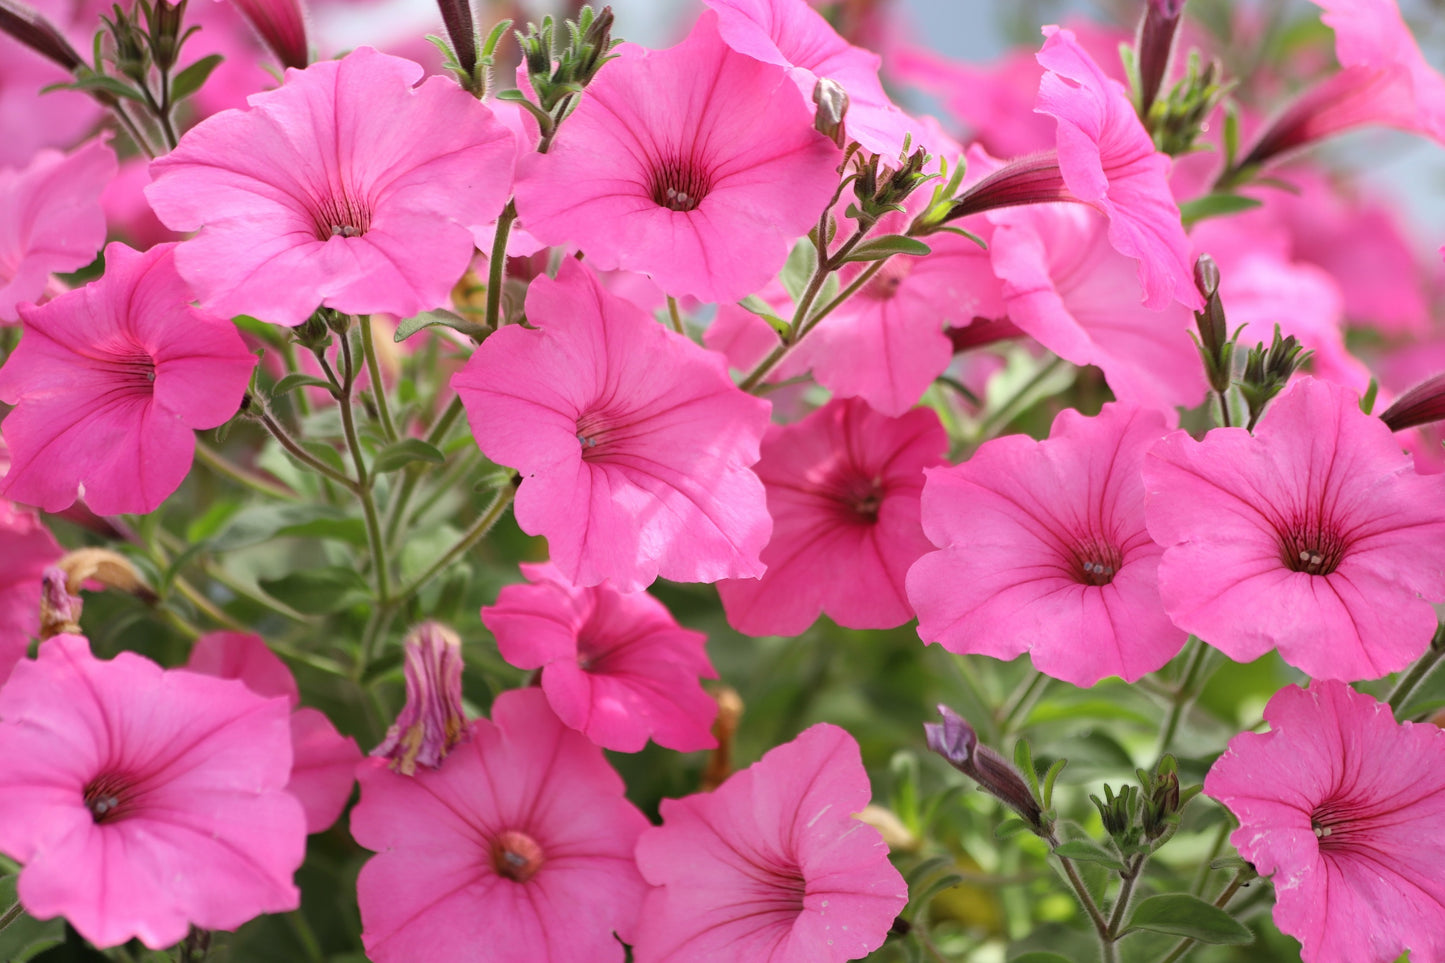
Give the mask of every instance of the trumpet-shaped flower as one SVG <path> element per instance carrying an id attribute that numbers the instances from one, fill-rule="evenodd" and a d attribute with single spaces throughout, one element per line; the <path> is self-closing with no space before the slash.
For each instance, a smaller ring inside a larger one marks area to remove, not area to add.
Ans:
<path id="1" fill-rule="evenodd" d="M 590 586 L 607 579 L 623 593 L 644 588 L 658 576 L 681 581 L 708 581 L 761 574 L 759 554 L 771 530 L 762 483 L 748 467 L 756 462 L 769 411 L 767 403 L 739 391 L 729 378 L 722 358 L 663 328 L 641 310 L 604 290 L 589 270 L 569 258 L 555 279 L 536 278 L 527 293 L 526 314 L 535 330 L 509 325 L 487 338 L 453 380 L 481 450 L 492 460 L 517 469 L 523 475 L 514 510 L 522 530 L 546 536 L 557 570 L 575 585 Z"/>
<path id="2" fill-rule="evenodd" d="M 1275 399 L 1253 436 L 1241 428 L 1216 428 L 1198 443 L 1181 431 L 1164 438 L 1145 459 L 1148 532 L 1165 548 L 1159 571 L 1160 591 L 1173 622 L 1239 661 L 1251 661 L 1276 647 L 1284 660 L 1316 678 L 1351 680 L 1376 678 L 1403 668 L 1426 650 L 1437 623 L 1431 601 L 1445 600 L 1445 494 L 1435 478 L 1419 476 L 1383 421 L 1362 413 L 1353 391 L 1314 379 L 1302 377 Z"/>
<path id="3" fill-rule="evenodd" d="M 263 698 L 236 681 L 211 678 L 187 671 L 166 671 L 143 657 L 124 652 L 109 662 L 94 659 L 84 637 L 61 634 L 41 645 L 38 660 L 20 662 L 0 694 L 0 795 L 0 850 L 23 864 L 16 893 L 28 913 L 44 919 L 62 914 L 89 942 L 110 947 L 134 938 L 157 950 L 183 939 L 191 926 L 229 931 L 261 913 L 296 909 L 300 895 L 291 878 L 304 857 L 305 820 L 300 803 L 285 789 L 292 762 L 286 700 Z"/>
<path id="4" fill-rule="evenodd" d="M 1338 681 L 1315 681 L 1306 691 L 1292 685 L 1275 694 L 1263 712 L 1271 731 L 1236 735 L 1205 777 L 1204 792 L 1224 804 L 1240 822 L 1230 840 L 1261 875 L 1272 877 L 1275 895 L 1274 920 L 1280 930 L 1301 940 L 1303 963 L 1393 963 L 1406 949 L 1415 963 L 1438 963 L 1445 958 L 1445 845 L 1439 828 L 1445 817 L 1445 733 L 1432 724 L 1397 724 L 1386 706 Z"/>
<path id="5" fill-rule="evenodd" d="M 579 246 L 596 269 L 626 269 L 648 274 L 669 294 L 694 296 L 705 301 L 737 300 L 762 288 L 783 265 L 791 242 L 815 225 L 837 182 L 838 153 L 828 139 L 813 129 L 807 105 L 783 69 L 734 51 L 719 37 L 716 14 L 708 10 L 681 44 L 661 52 L 621 46 L 617 60 L 601 71 L 547 153 L 534 155 L 519 172 L 515 201 L 524 227 L 546 244 Z"/>
<path id="6" fill-rule="evenodd" d="M 97 514 L 152 511 L 178 487 L 189 471 L 195 447 L 193 429 L 215 428 L 237 412 L 256 360 L 229 322 L 190 307 L 191 293 L 175 270 L 173 245 L 159 245 L 142 254 L 115 243 L 106 247 L 106 273 L 98 280 L 38 307 L 21 308 L 25 336 L 0 371 L 0 400 L 17 406 L 2 424 L 11 459 L 10 470 L 1 484 L 4 496 L 54 512 L 70 506 L 83 486 L 86 503 Z"/>
<path id="7" fill-rule="evenodd" d="M 378 963 L 440 959 L 453 963 L 622 963 L 626 951 L 612 934 L 631 942 L 645 886 L 633 859 L 633 849 L 648 821 L 623 795 L 624 784 L 597 746 L 559 721 L 537 689 L 504 692 L 493 704 L 493 720 L 473 722 L 470 741 L 455 748 L 438 770 L 419 769 L 415 776 L 401 776 L 376 759 L 361 768 L 362 800 L 351 813 L 352 834 L 361 845 L 378 853 L 361 869 L 357 890 L 367 956 Z"/>
<path id="8" fill-rule="evenodd" d="M 1158 568 L 1161 549 L 1146 532 L 1141 465 L 1146 451 L 1166 433 L 1161 413 L 1112 403 L 1091 420 L 1068 408 L 1059 414 L 1045 442 L 1015 434 L 987 442 L 965 464 L 929 472 L 923 495 L 923 529 L 942 550 L 922 557 L 908 573 L 908 593 L 919 615 L 919 637 L 954 651 L 1011 659 L 1027 650 L 1039 672 L 1085 687 L 1114 674 L 1130 682 L 1163 666 L 1182 647 L 1186 634 L 1171 624 L 1159 595 Z"/>
<path id="9" fill-rule="evenodd" d="M 571 584 L 550 565 L 522 565 L 529 583 L 503 587 L 496 605 L 482 608 L 482 621 L 495 636 L 501 655 L 510 663 L 524 669 L 541 669 L 541 688 L 561 720 L 605 749 L 627 752 L 640 751 L 650 738 L 659 745 L 685 752 L 715 747 L 710 729 L 718 707 L 699 685 L 699 677 L 717 677 L 704 649 L 706 638 L 702 633 L 679 626 L 661 602 L 644 592 L 621 593 L 608 584 L 583 589 Z"/>
<path id="10" fill-rule="evenodd" d="M 249 97 L 250 109 L 221 111 L 186 133 L 177 148 L 152 164 L 153 182 L 145 192 L 161 221 L 174 230 L 201 232 L 178 249 L 176 262 L 206 308 L 228 315 L 247 314 L 288 326 L 302 323 L 320 304 L 353 315 L 385 312 L 406 316 L 447 304 L 451 288 L 469 265 L 473 249 L 471 228 L 495 219 L 509 192 L 513 160 L 513 138 L 487 108 L 448 78 L 434 77 L 414 88 L 423 71 L 418 64 L 361 47 L 341 60 L 317 63 L 303 71 L 289 70 L 282 88 Z"/>

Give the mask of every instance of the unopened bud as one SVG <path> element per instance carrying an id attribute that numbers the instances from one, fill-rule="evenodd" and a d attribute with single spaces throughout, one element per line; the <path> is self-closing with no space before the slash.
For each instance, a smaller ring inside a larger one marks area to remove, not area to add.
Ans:
<path id="1" fill-rule="evenodd" d="M 114 20 L 102 15 L 101 19 L 105 23 L 114 44 L 113 63 L 122 75 L 143 84 L 147 82 L 151 58 L 147 34 L 140 29 L 133 13 L 128 12 L 116 4 L 113 9 Z"/>
<path id="2" fill-rule="evenodd" d="M 406 702 L 395 723 L 390 727 L 384 740 L 370 755 L 389 758 L 392 770 L 413 776 L 418 763 L 431 768 L 438 767 L 446 755 L 466 735 L 466 723 L 462 706 L 461 680 L 463 665 L 460 639 L 456 633 L 438 623 L 427 621 L 413 629 L 404 641 Z"/>
<path id="3" fill-rule="evenodd" d="M 827 136 L 841 149 L 847 141 L 845 121 L 849 100 L 846 90 L 835 81 L 821 77 L 815 85 L 811 96 L 816 107 L 814 122 L 815 129 Z"/>
<path id="4" fill-rule="evenodd" d="M 1146 118 L 1157 96 L 1172 59 L 1174 46 L 1184 6 L 1183 0 L 1149 0 L 1139 28 L 1136 44 L 1138 70 L 1140 85 L 1140 116 Z"/>
<path id="5" fill-rule="evenodd" d="M 475 74 L 478 55 L 476 33 L 470 0 L 437 0 L 442 17 L 457 63 L 469 78 Z"/>
<path id="6" fill-rule="evenodd" d="M 947 707 L 940 705 L 938 709 L 943 719 L 942 723 L 929 723 L 924 726 L 928 747 L 1014 811 L 1038 832 L 1044 832 L 1041 806 L 1020 773 L 997 752 L 979 743 L 977 733 L 967 721 Z"/>
<path id="7" fill-rule="evenodd" d="M 944 217 L 928 227 L 934 228 L 969 215 L 1007 207 L 1065 201 L 1078 201 L 1065 185 L 1056 150 L 1047 150 L 1017 158 L 975 183 L 956 198 Z"/>
<path id="8" fill-rule="evenodd" d="M 1136 787 L 1126 785 L 1120 788 L 1118 795 L 1114 794 L 1112 787 L 1104 785 L 1104 800 L 1095 795 L 1091 795 L 1090 799 L 1099 811 L 1105 831 L 1112 837 L 1125 845 L 1129 844 L 1134 821 L 1134 812 L 1138 791 Z"/>
<path id="9" fill-rule="evenodd" d="M 72 73 L 86 65 L 78 53 L 60 31 L 33 8 L 16 0 L 0 0 L 0 30 L 41 55 L 60 65 L 67 71 Z"/>
<path id="10" fill-rule="evenodd" d="M 1445 373 L 1441 373 L 1410 389 L 1394 401 L 1380 416 L 1393 432 L 1445 419 Z"/>
<path id="11" fill-rule="evenodd" d="M 154 5 L 142 7 L 146 13 L 150 48 L 157 67 L 165 71 L 171 70 L 176 64 L 184 36 L 181 29 L 188 0 L 179 0 L 173 3 L 168 0 L 154 0 Z"/>
<path id="12" fill-rule="evenodd" d="M 1228 390 L 1233 381 L 1233 356 L 1234 344 L 1229 335 L 1225 313 L 1218 291 L 1220 280 L 1218 267 L 1208 254 L 1203 254 L 1196 260 L 1194 275 L 1197 290 L 1205 300 L 1204 310 L 1194 312 L 1198 334 L 1196 342 L 1211 389 L 1222 394 Z"/>
<path id="13" fill-rule="evenodd" d="M 1270 401 L 1284 388 L 1292 376 L 1313 354 L 1305 350 L 1295 336 L 1282 337 L 1278 324 L 1276 325 L 1272 342 L 1267 350 L 1262 342 L 1249 351 L 1240 388 L 1250 413 L 1249 427 L 1253 427 Z"/>
<path id="14" fill-rule="evenodd" d="M 274 53 L 283 67 L 303 69 L 309 64 L 309 47 L 306 34 L 304 14 L 299 0 L 232 0 L 266 46 Z"/>

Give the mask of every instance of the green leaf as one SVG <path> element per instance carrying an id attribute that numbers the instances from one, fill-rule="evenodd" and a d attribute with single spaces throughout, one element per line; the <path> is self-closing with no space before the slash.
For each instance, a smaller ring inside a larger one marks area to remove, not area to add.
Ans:
<path id="1" fill-rule="evenodd" d="M 811 241 L 803 240 L 797 243 L 790 252 L 781 274 L 781 282 L 795 305 L 806 288 L 814 270 L 816 253 Z"/>
<path id="2" fill-rule="evenodd" d="M 57 917 L 44 922 L 23 913 L 0 933 L 0 960 L 29 960 L 32 954 L 60 943 L 64 937 L 64 921 Z M 0 877 L 0 907 L 9 908 L 17 902 L 16 889 L 17 876 Z"/>
<path id="3" fill-rule="evenodd" d="M 295 504 L 281 505 L 261 504 L 246 507 L 235 513 L 210 541 L 212 551 L 225 552 L 261 543 L 282 535 L 321 537 L 335 537 L 357 544 L 365 544 L 364 524 L 340 508 L 322 504 Z"/>
<path id="4" fill-rule="evenodd" d="M 334 387 L 331 382 L 325 379 L 301 373 L 294 373 L 285 376 L 277 382 L 272 391 L 273 396 L 280 396 L 301 387 L 308 386 L 318 387 L 324 389 L 329 393 L 334 392 Z"/>
<path id="5" fill-rule="evenodd" d="M 269 594 L 303 614 L 326 614 L 338 611 L 370 598 L 370 589 L 363 577 L 353 569 L 341 565 L 323 568 L 302 570 L 277 579 L 263 579 L 258 583 Z"/>
<path id="6" fill-rule="evenodd" d="M 445 463 L 445 456 L 435 447 L 420 439 L 414 438 L 406 438 L 392 444 L 381 451 L 376 457 L 372 465 L 373 472 L 384 473 L 399 470 L 416 461 L 440 464 Z"/>
<path id="7" fill-rule="evenodd" d="M 1180 205 L 1181 219 L 1186 226 L 1208 218 L 1233 214 L 1261 206 L 1263 202 L 1247 196 L 1231 193 L 1210 193 Z"/>
<path id="8" fill-rule="evenodd" d="M 136 89 L 113 77 L 93 73 L 70 83 L 58 83 L 42 88 L 42 93 L 63 89 L 77 90 L 86 92 L 99 91 L 105 92 L 117 97 L 126 98 L 144 103 L 144 97 Z"/>
<path id="9" fill-rule="evenodd" d="M 1059 954 L 1045 951 L 1031 951 L 1011 959 L 1008 963 L 1075 963 L 1071 960 Z"/>
<path id="10" fill-rule="evenodd" d="M 1095 862 L 1116 870 L 1124 870 L 1124 866 L 1117 856 L 1101 845 L 1089 839 L 1075 839 L 1064 842 L 1054 849 L 1055 855 L 1077 861 Z"/>
<path id="11" fill-rule="evenodd" d="M 1201 899 L 1185 894 L 1174 893 L 1155 896 L 1144 900 L 1137 905 L 1125 930 L 1142 929 L 1214 944 L 1246 944 L 1252 942 L 1254 934 L 1229 913 Z"/>
<path id="12" fill-rule="evenodd" d="M 1055 782 L 1067 764 L 1067 759 L 1059 758 L 1049 767 L 1045 775 L 1042 796 L 1042 804 L 1046 810 L 1052 807 L 1052 796 Z"/>
<path id="13" fill-rule="evenodd" d="M 201 88 L 214 70 L 225 59 L 219 54 L 212 54 L 196 61 L 179 72 L 172 80 L 171 93 L 173 101 L 178 101 L 194 93 Z"/>
<path id="14" fill-rule="evenodd" d="M 394 342 L 400 343 L 426 327 L 437 325 L 449 327 L 479 342 L 490 333 L 490 329 L 483 325 L 463 317 L 453 312 L 441 309 L 420 313 L 399 323 L 394 336 Z"/>
<path id="15" fill-rule="evenodd" d="M 744 309 L 762 318 L 781 336 L 785 336 L 790 332 L 791 326 L 789 322 L 778 316 L 768 304 L 756 295 L 749 295 L 737 303 Z"/>
<path id="16" fill-rule="evenodd" d="M 1371 414 L 1376 400 L 1379 386 L 1376 378 L 1372 377 L 1365 393 L 1361 398 L 1359 403 L 1362 412 L 1367 415 Z"/>
<path id="17" fill-rule="evenodd" d="M 925 256 L 931 253 L 931 248 L 921 241 L 901 235 L 894 234 L 879 237 L 863 242 L 851 251 L 843 260 L 847 262 L 861 262 L 883 260 L 895 255 Z"/>
<path id="18" fill-rule="evenodd" d="M 1038 781 L 1037 770 L 1034 764 L 1031 749 L 1027 740 L 1020 738 L 1014 747 L 1014 763 L 1027 782 L 1035 799 L 1040 798 L 1040 789 Z"/>

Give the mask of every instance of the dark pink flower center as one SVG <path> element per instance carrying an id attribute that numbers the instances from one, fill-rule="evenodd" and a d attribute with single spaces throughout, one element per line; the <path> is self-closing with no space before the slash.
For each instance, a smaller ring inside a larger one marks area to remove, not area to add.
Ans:
<path id="1" fill-rule="evenodd" d="M 911 257 L 894 257 L 887 261 L 879 271 L 863 288 L 862 295 L 879 300 L 888 300 L 893 298 L 903 282 L 912 272 L 915 259 Z"/>
<path id="2" fill-rule="evenodd" d="M 95 368 L 99 369 L 114 377 L 116 387 L 141 390 L 147 393 L 151 393 L 156 377 L 156 366 L 150 354 L 142 348 L 132 343 L 110 349 L 113 352 L 102 358 L 95 358 L 92 362 Z"/>
<path id="3" fill-rule="evenodd" d="M 370 229 L 371 213 L 370 206 L 358 198 L 353 197 L 344 189 L 338 194 L 332 194 L 319 201 L 311 212 L 317 239 L 324 241 L 334 237 L 354 238 L 362 236 Z"/>
<path id="4" fill-rule="evenodd" d="M 1072 564 L 1075 580 L 1082 584 L 1100 586 L 1109 585 L 1122 565 L 1122 556 L 1120 550 L 1111 543 L 1103 539 L 1087 538 L 1077 543 L 1072 552 Z"/>
<path id="5" fill-rule="evenodd" d="M 1393 821 L 1388 817 L 1415 804 L 1419 800 L 1398 799 L 1358 800 L 1347 798 L 1330 798 L 1314 807 L 1310 814 L 1311 824 L 1322 854 L 1374 853 L 1377 848 L 1376 830 L 1391 825 Z"/>
<path id="6" fill-rule="evenodd" d="M 879 475 L 866 475 L 858 466 L 844 465 L 837 467 L 820 485 L 821 493 L 834 503 L 838 517 L 843 523 L 870 526 L 877 523 L 887 491 L 883 478 Z"/>
<path id="7" fill-rule="evenodd" d="M 712 189 L 711 171 L 694 157 L 670 157 L 655 161 L 649 173 L 648 190 L 652 198 L 658 205 L 674 211 L 683 212 L 695 210 Z"/>
<path id="8" fill-rule="evenodd" d="M 1293 571 L 1316 575 L 1329 575 L 1337 569 L 1347 549 L 1346 540 L 1331 526 L 1307 523 L 1289 526 L 1280 536 L 1281 556 L 1285 565 Z"/>
<path id="9" fill-rule="evenodd" d="M 612 426 L 612 419 L 603 412 L 587 412 L 578 418 L 576 425 L 576 433 L 582 452 L 582 456 L 585 461 L 596 460 L 607 453 L 606 445 Z"/>
<path id="10" fill-rule="evenodd" d="M 120 773 L 106 772 L 97 776 L 86 785 L 83 791 L 83 799 L 95 823 L 100 824 L 118 821 L 126 817 L 132 807 L 133 779 Z"/>
<path id="11" fill-rule="evenodd" d="M 545 860 L 540 846 L 529 834 L 514 830 L 509 830 L 500 834 L 491 842 L 490 855 L 494 869 L 501 876 L 519 883 L 524 883 L 531 879 L 541 867 Z"/>

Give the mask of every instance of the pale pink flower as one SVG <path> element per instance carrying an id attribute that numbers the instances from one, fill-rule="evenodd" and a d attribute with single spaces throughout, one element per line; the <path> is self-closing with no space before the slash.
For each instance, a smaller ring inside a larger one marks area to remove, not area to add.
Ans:
<path id="1" fill-rule="evenodd" d="M 792 241 L 815 225 L 837 182 L 838 152 L 828 139 L 813 129 L 808 106 L 784 70 L 734 51 L 719 38 L 716 13 L 706 11 L 683 43 L 659 52 L 626 45 L 589 86 L 581 104 L 566 121 L 548 153 L 535 155 L 519 171 L 515 199 L 523 226 L 546 244 L 579 246 L 595 268 L 632 270 L 648 274 L 669 294 L 694 296 L 705 301 L 737 300 L 761 288 L 782 267 Z"/>
<path id="2" fill-rule="evenodd" d="M 16 320 L 18 303 L 41 301 L 50 275 L 77 270 L 92 262 L 106 239 L 106 218 L 100 202 L 101 194 L 118 170 L 115 155 L 99 137 L 66 156 L 51 150 L 40 151 L 23 170 L 0 169 L 0 323 Z"/>
<path id="3" fill-rule="evenodd" d="M 735 775 L 713 792 L 661 802 L 663 825 L 645 830 L 636 846 L 637 865 L 651 887 L 643 907 L 633 954 L 637 963 L 726 963 L 757 960 L 833 963 L 861 958 L 880 946 L 907 900 L 906 883 L 888 860 L 888 849 L 877 831 L 853 818 L 868 804 L 871 790 L 856 742 L 844 729 L 819 723 Z"/>
<path id="4" fill-rule="evenodd" d="M 1445 733 L 1432 724 L 1396 723 L 1388 707 L 1338 681 L 1315 681 L 1307 691 L 1291 685 L 1275 694 L 1263 712 L 1271 731 L 1236 735 L 1205 777 L 1204 792 L 1223 803 L 1240 822 L 1230 840 L 1261 875 L 1272 877 L 1275 897 L 1274 921 L 1281 931 L 1301 940 L 1303 963 L 1392 963 L 1407 950 L 1413 963 L 1438 963 L 1445 958 L 1445 842 L 1439 828 L 1445 819 Z"/>
<path id="5" fill-rule="evenodd" d="M 624 784 L 596 746 L 557 719 L 537 689 L 501 693 L 492 707 L 493 722 L 473 722 L 471 740 L 452 751 L 441 768 L 403 777 L 374 759 L 359 770 L 363 798 L 351 813 L 352 834 L 361 845 L 378 853 L 362 869 L 357 883 L 366 955 L 377 963 L 398 963 L 423 959 L 463 963 L 622 963 L 626 951 L 616 937 L 631 942 L 645 885 L 633 861 L 633 847 L 648 821 L 624 796 Z"/>
<path id="6" fill-rule="evenodd" d="M 413 88 L 424 72 L 418 64 L 361 47 L 344 58 L 289 72 L 281 89 L 250 96 L 250 109 L 220 112 L 186 133 L 177 148 L 151 165 L 154 181 L 145 192 L 160 219 L 171 229 L 201 233 L 179 246 L 176 263 L 207 309 L 228 315 L 247 314 L 288 326 L 302 323 L 319 304 L 352 314 L 391 313 L 402 317 L 448 304 L 451 288 L 469 265 L 473 249 L 470 226 L 494 220 L 507 198 L 513 159 L 513 138 L 482 103 L 447 78 L 434 77 Z"/>
<path id="7" fill-rule="evenodd" d="M 36 918 L 65 917 L 88 941 L 106 948 L 134 938 L 157 950 L 183 939 L 191 926 L 230 931 L 259 914 L 296 909 L 300 894 L 291 880 L 305 852 L 305 820 L 300 803 L 284 789 L 292 765 L 286 700 L 262 698 L 236 681 L 210 678 L 189 671 L 167 671 L 135 654 L 123 652 L 110 661 L 95 660 L 84 637 L 60 634 L 42 645 L 37 660 L 20 662 L 0 694 L 0 753 L 7 762 L 0 770 L 0 850 L 23 864 L 17 891 L 21 904 Z"/>
<path id="8" fill-rule="evenodd" d="M 514 510 L 522 530 L 547 537 L 553 562 L 568 580 L 585 587 L 609 579 L 620 592 L 643 589 L 658 576 L 685 582 L 760 575 L 759 554 L 771 530 L 762 484 L 748 467 L 756 462 L 770 406 L 734 387 L 722 358 L 667 330 L 634 306 L 605 291 L 587 268 L 568 258 L 554 280 L 539 277 L 530 284 L 525 311 L 535 330 L 509 325 L 487 338 L 453 381 L 481 450 L 494 461 L 517 469 L 523 475 Z"/>
<path id="9" fill-rule="evenodd" d="M 1166 437 L 1150 453 L 1143 468 L 1149 493 L 1147 516 L 1149 532 L 1165 549 L 1159 572 L 1160 591 L 1173 622 L 1239 661 L 1252 661 L 1276 647 L 1284 660 L 1316 678 L 1351 680 L 1380 677 L 1405 667 L 1427 649 L 1437 622 L 1431 602 L 1445 599 L 1445 494 L 1436 478 L 1419 476 L 1383 421 L 1361 413 L 1356 395 L 1347 389 L 1310 378 L 1300 378 L 1274 401 L 1253 435 L 1240 428 L 1214 429 L 1199 443 L 1181 431 Z"/>
<path id="10" fill-rule="evenodd" d="M 1039 672 L 1085 687 L 1115 674 L 1131 682 L 1165 665 L 1181 648 L 1187 635 L 1170 624 L 1159 595 L 1158 568 L 1161 551 L 1145 529 L 1142 461 L 1147 450 L 1167 432 L 1163 416 L 1155 411 L 1110 403 L 1093 419 L 1067 408 L 1057 416 L 1047 441 L 1016 434 L 986 442 L 965 464 L 929 472 L 923 496 L 923 527 L 942 550 L 922 557 L 908 573 L 908 593 L 919 615 L 919 637 L 958 653 L 978 653 L 1009 660 L 1027 651 Z"/>
<path id="11" fill-rule="evenodd" d="M 191 293 L 174 268 L 174 245 L 160 245 L 140 254 L 118 243 L 106 247 L 106 271 L 102 278 L 39 307 L 21 308 L 25 336 L 0 371 L 0 400 L 17 406 L 3 421 L 3 433 L 13 461 L 2 483 L 4 496 L 54 512 L 72 505 L 83 485 L 86 504 L 97 514 L 149 513 L 178 487 L 189 471 L 195 447 L 193 429 L 215 428 L 236 414 L 256 361 L 230 322 L 190 307 Z"/>
<path id="12" fill-rule="evenodd" d="M 258 634 L 217 630 L 197 638 L 185 667 L 191 671 L 224 679 L 237 679 L 258 695 L 270 698 L 285 698 L 291 708 L 290 725 L 293 764 L 285 789 L 300 801 L 305 811 L 307 833 L 319 833 L 334 825 L 350 796 L 355 781 L 354 770 L 362 755 L 353 738 L 342 736 L 320 710 L 300 706 L 300 694 L 291 672 Z"/>
<path id="13" fill-rule="evenodd" d="M 799 635 L 823 613 L 844 627 L 864 629 L 898 627 L 914 615 L 903 588 L 907 569 L 932 547 L 923 531 L 918 509 L 926 468 L 943 464 L 949 439 L 932 409 L 915 409 L 898 418 L 884 417 L 857 399 L 836 399 L 794 425 L 770 427 L 756 471 L 767 489 L 769 510 L 774 520 L 773 536 L 761 556 L 768 569 L 760 580 L 726 580 L 717 586 L 732 627 L 748 635 Z"/>
<path id="14" fill-rule="evenodd" d="M 541 669 L 540 686 L 563 723 L 582 732 L 601 748 L 625 752 L 639 752 L 650 738 L 660 746 L 685 752 L 715 747 L 711 728 L 718 704 L 702 689 L 698 679 L 717 677 L 705 651 L 706 635 L 679 625 L 663 604 L 645 592 L 621 593 L 608 584 L 583 589 L 570 583 L 550 564 L 525 564 L 520 568 L 530 584 L 509 585 L 501 590 L 496 605 L 482 608 L 482 621 L 495 636 L 502 658 L 522 669 Z"/>

